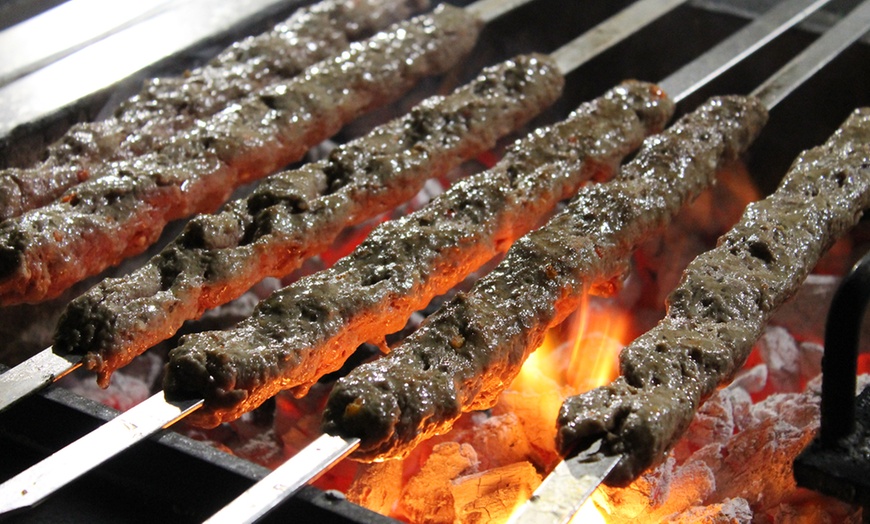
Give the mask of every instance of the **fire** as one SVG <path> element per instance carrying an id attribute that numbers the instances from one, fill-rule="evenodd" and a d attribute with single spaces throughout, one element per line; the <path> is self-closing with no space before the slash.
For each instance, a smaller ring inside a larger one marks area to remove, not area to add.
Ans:
<path id="1" fill-rule="evenodd" d="M 549 331 L 540 347 L 528 357 L 517 378 L 510 387 L 511 391 L 532 397 L 539 420 L 535 424 L 545 428 L 555 428 L 555 417 L 565 397 L 606 384 L 618 376 L 618 353 L 630 340 L 631 314 L 605 300 L 586 297 L 577 314 L 562 325 Z M 604 497 L 592 495 L 596 498 L 595 504 L 591 498 L 573 519 L 573 523 L 606 524 L 606 510 L 600 508 Z M 546 440 L 554 439 L 554 435 L 547 435 Z"/>
<path id="2" fill-rule="evenodd" d="M 592 301 L 587 297 L 576 315 L 567 321 L 567 335 L 561 326 L 550 330 L 539 348 L 528 357 L 511 389 L 519 391 L 538 392 L 561 390 L 565 396 L 576 394 L 608 383 L 618 376 L 618 353 L 631 339 L 631 318 L 629 312 L 604 301 Z M 569 363 L 566 368 L 564 361 Z"/>
<path id="3" fill-rule="evenodd" d="M 605 511 L 597 505 L 595 499 L 589 498 L 571 520 L 571 524 L 606 524 L 607 520 L 605 516 Z"/>
<path id="4" fill-rule="evenodd" d="M 577 327 L 567 373 L 568 384 L 578 392 L 588 390 L 608 383 L 619 375 L 617 354 L 630 340 L 629 335 L 630 317 L 628 312 L 612 306 L 591 308 L 589 297 L 586 296 L 575 321 Z"/>

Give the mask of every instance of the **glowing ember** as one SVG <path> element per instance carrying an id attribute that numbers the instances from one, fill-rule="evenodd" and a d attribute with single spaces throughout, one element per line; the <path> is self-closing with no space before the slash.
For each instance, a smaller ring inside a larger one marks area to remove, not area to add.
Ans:
<path id="1" fill-rule="evenodd" d="M 593 498 L 588 499 L 577 513 L 571 520 L 571 524 L 606 524 L 607 520 L 605 516 L 606 511 L 598 506 L 596 498 L 593 494 Z"/>

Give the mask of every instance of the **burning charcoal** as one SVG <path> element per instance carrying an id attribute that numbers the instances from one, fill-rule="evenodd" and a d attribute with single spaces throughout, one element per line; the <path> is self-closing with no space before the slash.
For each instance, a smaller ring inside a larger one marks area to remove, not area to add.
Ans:
<path id="1" fill-rule="evenodd" d="M 453 523 L 455 517 L 452 494 L 449 487 L 449 482 L 462 475 L 476 471 L 478 462 L 477 454 L 471 445 L 451 442 L 440 444 L 434 447 L 431 454 L 419 472 L 411 478 L 403 491 L 400 502 L 400 509 L 412 522 L 439 523 Z"/>
<path id="2" fill-rule="evenodd" d="M 64 378 L 59 384 L 75 393 L 99 402 L 120 411 L 125 411 L 133 407 L 152 395 L 154 387 L 162 371 L 163 359 L 156 354 L 150 353 L 137 360 L 123 376 L 113 377 L 106 389 L 100 388 L 92 379 L 90 375 L 83 373 L 74 373 Z"/>
<path id="3" fill-rule="evenodd" d="M 606 504 L 610 509 L 609 522 L 613 524 L 629 523 L 639 521 L 660 522 L 667 516 L 698 504 L 716 490 L 716 482 L 713 472 L 704 461 L 694 460 L 680 466 L 672 457 L 662 464 L 641 477 L 628 488 L 604 488 Z"/>
<path id="4" fill-rule="evenodd" d="M 453 481 L 450 488 L 453 497 L 456 521 L 471 524 L 505 521 L 519 504 L 527 500 L 541 482 L 541 477 L 531 463 L 524 461 L 462 477 Z"/>
<path id="5" fill-rule="evenodd" d="M 803 342 L 798 345 L 799 353 L 799 365 L 801 378 L 807 381 L 813 379 L 821 374 L 821 362 L 824 351 L 824 347 L 820 344 L 812 342 Z"/>
<path id="6" fill-rule="evenodd" d="M 477 450 L 480 461 L 479 467 L 483 470 L 489 469 L 527 460 L 532 456 L 532 450 L 524 428 L 517 414 L 513 413 L 506 414 L 489 417 L 469 429 L 457 433 L 456 438 L 468 442 Z"/>
<path id="7" fill-rule="evenodd" d="M 746 391 L 733 385 L 716 391 L 705 403 L 684 437 L 662 464 L 643 475 L 627 488 L 605 488 L 603 498 L 611 514 L 610 523 L 631 522 L 638 518 L 651 521 L 686 522 L 718 522 L 730 514 L 738 522 L 760 521 L 769 522 L 846 522 L 855 517 L 855 510 L 814 493 L 797 489 L 790 465 L 817 432 L 819 421 L 818 406 L 820 381 L 816 378 L 803 393 L 775 393 L 753 405 Z M 823 515 L 806 509 L 827 506 L 834 508 L 830 514 L 848 517 L 823 520 Z M 733 427 L 733 435 L 715 429 Z M 866 385 L 870 378 L 863 374 L 858 381 Z M 705 435 L 711 440 L 703 445 Z M 811 513 L 817 516 L 805 521 Z"/>
<path id="8" fill-rule="evenodd" d="M 564 397 L 557 390 L 553 390 L 539 393 L 532 393 L 509 390 L 502 393 L 497 404 L 491 411 L 495 414 L 515 413 L 519 418 L 521 424 L 531 448 L 531 460 L 545 468 L 554 465 L 559 459 L 554 446 L 556 432 L 555 421 L 556 410 Z M 553 409 L 546 408 L 555 405 Z"/>
<path id="9" fill-rule="evenodd" d="M 743 371 L 737 375 L 730 386 L 742 389 L 749 393 L 757 393 L 764 389 L 767 383 L 768 371 L 766 364 L 760 364 L 748 370 Z"/>
<path id="10" fill-rule="evenodd" d="M 710 443 L 725 444 L 733 435 L 735 427 L 731 397 L 725 394 L 715 401 L 711 400 L 705 403 L 700 407 L 695 419 L 682 442 L 690 443 L 696 450 Z"/>
<path id="11" fill-rule="evenodd" d="M 82 380 L 77 377 L 64 382 L 64 387 L 77 394 L 97 401 L 120 411 L 126 411 L 151 396 L 150 386 L 141 380 L 125 374 L 111 380 L 108 387 L 104 389 L 98 386 L 86 376 Z"/>
<path id="12" fill-rule="evenodd" d="M 810 495 L 801 499 L 781 504 L 764 513 L 758 520 L 780 524 L 836 523 L 851 524 L 858 524 L 862 522 L 861 512 L 838 500 Z"/>
<path id="13" fill-rule="evenodd" d="M 752 408 L 753 424 L 736 435 L 728 443 L 729 454 L 723 456 L 716 472 L 719 486 L 718 497 L 741 497 L 747 499 L 753 507 L 765 507 L 773 501 L 780 500 L 796 488 L 792 473 L 792 461 L 811 441 L 818 426 L 818 398 L 812 393 L 800 394 L 774 394 Z"/>
<path id="14" fill-rule="evenodd" d="M 793 298 L 784 304 L 772 317 L 771 324 L 783 327 L 789 331 L 797 340 L 821 342 L 823 337 L 826 319 L 831 301 L 841 279 L 832 275 L 812 274 L 807 279 Z M 859 341 L 862 352 L 870 352 L 870 323 L 864 323 Z"/>
<path id="15" fill-rule="evenodd" d="M 241 439 L 238 446 L 229 446 L 232 450 L 233 454 L 269 468 L 275 468 L 285 461 L 285 456 L 284 450 L 279 440 L 272 429 L 259 432 L 246 438 Z"/>
<path id="16" fill-rule="evenodd" d="M 402 488 L 403 462 L 398 460 L 391 460 L 378 463 L 360 464 L 356 477 L 346 493 L 348 500 L 364 507 L 385 515 L 389 514 L 395 501 L 399 498 Z"/>
<path id="17" fill-rule="evenodd" d="M 756 346 L 762 358 L 768 367 L 768 374 L 771 384 L 778 392 L 796 392 L 801 390 L 800 377 L 800 352 L 796 341 L 787 330 L 781 327 L 771 326 L 766 328 Z"/>

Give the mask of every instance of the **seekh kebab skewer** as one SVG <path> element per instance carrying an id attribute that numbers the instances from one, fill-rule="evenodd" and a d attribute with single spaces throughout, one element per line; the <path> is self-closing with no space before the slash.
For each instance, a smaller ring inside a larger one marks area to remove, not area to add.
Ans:
<path id="1" fill-rule="evenodd" d="M 337 57 L 314 64 L 298 76 L 260 90 L 177 136 L 162 151 L 96 167 L 107 172 L 71 188 L 54 203 L 0 223 L 0 305 L 34 302 L 57 296 L 70 285 L 144 250 L 156 240 L 167 222 L 201 212 L 212 212 L 227 199 L 235 187 L 268 174 L 301 157 L 311 147 L 340 130 L 343 125 L 368 110 L 394 100 L 426 76 L 447 71 L 472 49 L 482 22 L 472 10 L 443 5 L 435 11 L 398 24 L 362 42 L 357 42 Z"/>
<path id="2" fill-rule="evenodd" d="M 448 97 L 434 97 L 416 106 L 410 113 L 332 151 L 327 159 L 266 178 L 248 197 L 230 203 L 224 211 L 213 215 L 199 215 L 189 222 L 179 237 L 142 267 L 122 278 L 108 278 L 69 304 L 57 325 L 54 352 L 81 356 L 84 366 L 98 373 L 101 384 L 107 384 L 110 374 L 150 347 L 172 335 L 188 319 L 197 318 L 206 310 L 238 297 L 265 277 L 290 275 L 307 258 L 327 248 L 343 228 L 389 210 L 413 197 L 427 180 L 496 145 L 496 140 L 527 122 L 559 97 L 564 79 L 551 59 L 543 55 L 524 55 L 485 70 L 478 78 Z"/>
<path id="3" fill-rule="evenodd" d="M 178 77 L 161 78 L 148 81 L 137 95 L 122 103 L 112 116 L 102 121 L 76 124 L 59 140 L 48 148 L 46 159 L 29 168 L 10 168 L 0 171 L 0 220 L 19 215 L 29 210 L 48 204 L 69 188 L 98 174 L 92 167 L 97 164 L 133 157 L 163 148 L 175 134 L 192 126 L 199 120 L 207 118 L 265 86 L 294 77 L 310 65 L 339 53 L 352 43 L 428 7 L 428 0 L 323 0 L 317 4 L 300 8 L 293 15 L 270 31 L 235 43 L 205 65 Z"/>
<path id="4" fill-rule="evenodd" d="M 628 483 L 653 464 L 660 461 L 690 423 L 699 404 L 740 369 L 773 312 L 798 289 L 824 252 L 857 222 L 870 204 L 870 107 L 856 111 L 824 145 L 804 152 L 794 163 L 775 193 L 761 201 L 750 205 L 739 222 L 719 240 L 717 247 L 697 257 L 685 270 L 680 285 L 668 296 L 666 317 L 657 326 L 628 345 L 620 355 L 621 376 L 610 384 L 565 400 L 558 417 L 558 445 L 563 454 L 586 447 L 587 443 L 604 438 L 602 451 L 609 455 L 623 455 L 607 482 L 616 485 Z"/>
<path id="5" fill-rule="evenodd" d="M 324 432 L 362 441 L 353 456 L 364 461 L 404 456 L 422 440 L 447 431 L 463 412 L 489 408 L 517 374 L 526 357 L 539 346 L 547 329 L 576 309 L 587 289 L 617 279 L 627 272 L 631 253 L 640 242 L 669 221 L 684 205 L 712 183 L 719 168 L 745 151 L 766 121 L 767 112 L 757 100 L 744 97 L 714 98 L 660 134 L 648 139 L 633 161 L 622 168 L 614 181 L 584 186 L 569 204 L 545 226 L 522 238 L 513 245 L 503 261 L 467 293 L 459 294 L 431 315 L 417 331 L 383 358 L 360 366 L 335 384 L 324 414 Z"/>

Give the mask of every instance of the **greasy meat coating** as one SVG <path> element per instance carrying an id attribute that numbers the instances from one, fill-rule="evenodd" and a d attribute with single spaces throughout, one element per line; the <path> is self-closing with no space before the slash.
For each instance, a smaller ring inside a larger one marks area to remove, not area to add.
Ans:
<path id="1" fill-rule="evenodd" d="M 434 12 L 399 24 L 365 41 L 355 43 L 338 57 L 315 64 L 293 79 L 273 85 L 216 114 L 205 123 L 177 136 L 161 152 L 103 166 L 109 173 L 69 189 L 58 201 L 0 224 L 0 305 L 38 301 L 56 296 L 71 284 L 143 251 L 156 240 L 167 222 L 201 212 L 210 212 L 227 199 L 235 187 L 268 174 L 301 157 L 307 149 L 339 131 L 343 125 L 368 110 L 398 98 L 424 76 L 441 73 L 453 66 L 473 47 L 482 22 L 464 10 L 444 5 Z"/>
<path id="2" fill-rule="evenodd" d="M 262 301 L 253 315 L 232 330 L 189 335 L 171 352 L 164 387 L 169 398 L 205 398 L 205 406 L 191 415 L 193 422 L 210 427 L 250 410 L 282 389 L 293 388 L 302 393 L 324 374 L 338 368 L 358 345 L 369 340 L 384 346 L 383 337 L 402 328 L 412 312 L 423 307 L 437 294 L 443 293 L 534 226 L 560 200 L 572 195 L 585 180 L 611 176 L 624 156 L 641 143 L 644 136 L 661 129 L 672 113 L 672 104 L 654 85 L 632 82 L 613 89 L 603 97 L 581 106 L 567 121 L 532 133 L 513 145 L 494 168 L 461 181 L 419 211 L 377 227 L 356 250 L 329 269 L 302 279 Z"/>
<path id="3" fill-rule="evenodd" d="M 354 457 L 363 461 L 405 456 L 421 441 L 449 430 L 463 412 L 490 408 L 519 372 L 526 357 L 540 345 L 547 329 L 559 323 L 579 305 L 586 290 L 624 275 L 633 248 L 677 213 L 683 205 L 714 181 L 717 169 L 746 150 L 767 119 L 767 111 L 754 98 L 728 97 L 713 99 L 663 133 L 647 139 L 635 159 L 621 169 L 615 181 L 584 186 L 566 208 L 543 227 L 518 240 L 501 263 L 466 294 L 460 294 L 428 318 L 419 329 L 385 357 L 359 367 L 337 382 L 328 400 L 323 423 L 324 432 L 362 439 Z"/>
<path id="4" fill-rule="evenodd" d="M 348 47 L 350 42 L 365 38 L 392 23 L 404 19 L 429 4 L 426 0 L 323 0 L 317 4 L 299 9 L 290 18 L 263 34 L 247 38 L 231 46 L 205 65 L 179 77 L 153 79 L 146 83 L 140 93 L 124 102 L 111 117 L 101 121 L 77 124 L 48 149 L 48 157 L 37 165 L 24 169 L 11 168 L 0 171 L 0 219 L 17 216 L 28 210 L 48 204 L 70 187 L 100 174 L 94 171 L 94 164 L 133 157 L 163 148 L 175 134 L 189 128 L 198 120 L 207 118 L 265 86 L 292 78 L 309 65 L 337 54 Z"/>
<path id="5" fill-rule="evenodd" d="M 870 108 L 856 111 L 824 145 L 805 152 L 794 162 L 777 191 L 767 198 L 749 206 L 740 221 L 720 239 L 716 248 L 697 257 L 685 271 L 681 283 L 669 296 L 667 315 L 658 325 L 625 348 L 620 357 L 622 376 L 611 384 L 568 399 L 559 412 L 558 448 L 564 453 L 583 448 L 602 437 L 605 452 L 624 455 L 608 483 L 625 485 L 661 459 L 690 424 L 701 401 L 741 368 L 773 311 L 794 293 L 828 247 L 857 222 L 870 203 Z"/>
<path id="6" fill-rule="evenodd" d="M 141 268 L 126 277 L 105 280 L 71 303 L 56 328 L 54 351 L 84 355 L 85 366 L 100 373 L 100 383 L 106 383 L 111 373 L 156 343 L 172 335 L 184 321 L 201 315 L 204 311 L 238 297 L 263 277 L 288 275 L 307 258 L 327 248 L 343 228 L 387 211 L 415 196 L 428 178 L 444 173 L 464 160 L 495 146 L 497 139 L 524 124 L 557 99 L 565 81 L 548 56 L 527 54 L 485 70 L 477 79 L 447 97 L 436 96 L 424 101 L 405 116 L 373 130 L 368 135 L 336 148 L 327 159 L 266 178 L 249 197 L 230 203 L 222 213 L 195 217 L 176 240 Z"/>

